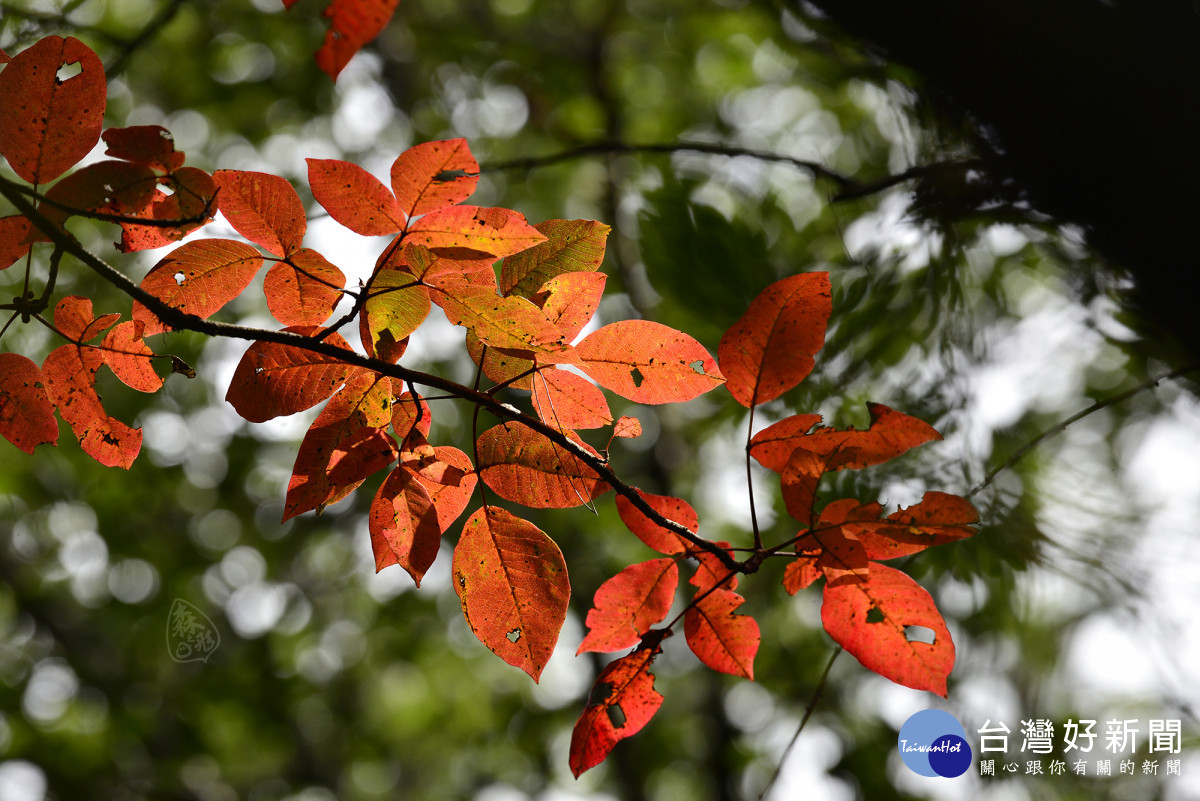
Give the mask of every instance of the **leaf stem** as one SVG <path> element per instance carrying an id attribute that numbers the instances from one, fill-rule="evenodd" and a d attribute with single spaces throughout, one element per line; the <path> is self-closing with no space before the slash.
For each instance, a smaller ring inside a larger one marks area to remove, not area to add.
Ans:
<path id="1" fill-rule="evenodd" d="M 781 755 L 774 771 L 764 788 L 759 797 L 759 801 L 764 801 L 780 774 L 790 752 L 795 745 L 820 700 L 833 665 L 844 649 L 839 645 L 831 655 L 811 697 L 796 731 Z"/>

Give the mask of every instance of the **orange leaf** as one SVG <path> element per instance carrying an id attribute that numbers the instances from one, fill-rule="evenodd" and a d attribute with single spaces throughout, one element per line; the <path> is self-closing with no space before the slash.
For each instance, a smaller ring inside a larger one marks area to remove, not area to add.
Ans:
<path id="1" fill-rule="evenodd" d="M 434 450 L 435 461 L 422 465 L 413 471 L 415 477 L 429 495 L 435 505 L 439 529 L 444 533 L 467 507 L 478 479 L 468 456 L 459 449 L 448 446 L 436 446 Z"/>
<path id="2" fill-rule="evenodd" d="M 157 263 L 141 282 L 141 288 L 179 310 L 206 319 L 239 295 L 248 286 L 263 263 L 262 257 L 256 249 L 242 242 L 220 239 L 203 239 L 183 244 Z M 145 323 L 144 337 L 169 330 L 147 307 L 135 302 L 132 317 Z"/>
<path id="3" fill-rule="evenodd" d="M 220 191 L 218 195 L 219 209 L 234 228 L 247 239 L 265 248 L 274 255 L 281 257 L 300 249 L 306 229 L 306 217 L 304 208 L 296 191 L 285 178 L 265 173 L 233 170 L 218 170 L 211 175 Z"/>
<path id="4" fill-rule="evenodd" d="M 152 205 L 156 195 L 158 177 L 150 167 L 121 161 L 108 160 L 82 167 L 64 177 L 46 192 L 48 198 L 73 209 L 110 212 L 127 215 L 147 216 L 152 213 Z M 73 213 L 47 204 L 42 208 L 48 218 L 59 224 Z"/>
<path id="5" fill-rule="evenodd" d="M 379 35 L 390 21 L 400 0 L 331 0 L 323 15 L 332 21 L 321 46 L 315 56 L 318 66 L 333 80 L 360 49 Z"/>
<path id="6" fill-rule="evenodd" d="M 947 696 L 946 680 L 955 662 L 955 649 L 948 630 L 930 595 L 906 574 L 884 565 L 873 563 L 866 582 L 827 583 L 824 590 L 821 614 L 824 627 L 831 637 L 869 669 L 901 685 Z M 934 632 L 934 643 L 909 641 L 905 629 L 911 626 L 927 628 Z"/>
<path id="7" fill-rule="evenodd" d="M 79 40 L 52 35 L 43 38 L 14 57 L 4 68 L 0 88 L 0 151 L 16 174 L 31 184 L 44 184 L 58 177 L 88 154 L 100 138 L 106 103 L 107 88 L 103 65 L 95 53 Z M 60 79 L 59 72 L 71 72 L 78 68 L 74 75 Z"/>
<path id="8" fill-rule="evenodd" d="M 484 432 L 479 437 L 476 445 L 479 474 L 486 484 L 506 500 L 537 508 L 569 508 L 586 504 L 610 488 L 575 452 L 568 451 L 537 432 L 518 423 L 503 423 Z M 580 449 L 595 454 L 587 445 L 572 437 Z"/>
<path id="9" fill-rule="evenodd" d="M 158 177 L 157 182 L 168 186 L 173 193 L 169 195 L 156 188 L 151 204 L 140 211 L 131 212 L 132 216 L 161 221 L 177 221 L 188 219 L 203 218 L 196 222 L 183 223 L 174 227 L 152 226 L 121 222 L 122 239 L 117 248 L 122 252 L 134 252 L 161 247 L 176 242 L 188 233 L 201 227 L 211 220 L 211 216 L 205 216 L 217 188 L 207 172 L 191 167 L 181 167 L 169 175 Z"/>
<path id="10" fill-rule="evenodd" d="M 414 401 L 410 392 L 406 391 L 393 401 L 391 422 L 396 435 L 402 439 L 407 438 L 414 429 L 419 431 L 424 435 L 428 435 L 432 422 L 431 410 L 427 402 L 421 399 L 419 403 L 419 421 L 418 417 L 418 405 Z"/>
<path id="11" fill-rule="evenodd" d="M 812 527 L 813 522 L 815 496 L 818 483 L 825 470 L 825 461 L 822 457 L 798 447 L 792 454 L 787 464 L 781 472 L 781 482 L 782 494 L 788 514 L 806 527 Z"/>
<path id="12" fill-rule="evenodd" d="M 46 382 L 38 365 L 26 357 L 12 353 L 0 353 L 0 434 L 26 453 L 32 454 L 37 445 L 48 443 L 55 444 L 58 439 L 58 424 L 54 417 L 54 408 L 46 389 Z"/>
<path id="13" fill-rule="evenodd" d="M 815 560 L 812 566 L 822 571 L 829 582 L 834 583 L 851 577 L 858 581 L 867 577 L 869 568 L 868 555 L 863 544 L 858 538 L 853 527 L 843 525 L 847 508 L 857 506 L 857 501 L 843 500 L 830 504 L 823 509 L 818 522 L 811 532 L 800 537 L 796 545 L 796 552 Z"/>
<path id="14" fill-rule="evenodd" d="M 390 347 L 404 340 L 421 325 L 431 310 L 429 290 L 423 286 L 411 275 L 400 270 L 385 267 L 377 272 L 371 282 L 369 296 L 363 307 L 362 318 L 369 334 L 371 350 Z"/>
<path id="15" fill-rule="evenodd" d="M 390 419 L 391 379 L 360 370 L 348 379 L 345 387 L 333 397 L 310 427 L 301 443 L 289 483 L 282 520 L 284 521 L 310 510 L 319 510 L 344 498 L 368 477 L 396 460 L 398 452 L 396 444 L 384 430 Z"/>
<path id="16" fill-rule="evenodd" d="M 603 761 L 619 741 L 638 733 L 657 712 L 664 699 L 654 688 L 655 677 L 648 670 L 660 649 L 656 647 L 639 649 L 608 664 L 597 679 L 589 695 L 587 706 L 573 729 L 569 755 L 569 766 L 576 777 Z"/>
<path id="17" fill-rule="evenodd" d="M 813 355 L 824 345 L 826 325 L 832 310 L 831 290 L 827 273 L 805 273 L 781 280 L 769 286 L 754 299 L 745 313 L 724 335 L 718 347 L 718 358 L 730 392 L 740 404 L 751 407 L 773 400 L 802 381 L 814 367 Z"/>
<path id="18" fill-rule="evenodd" d="M 356 233 L 366 236 L 388 235 L 400 231 L 404 225 L 404 214 L 392 193 L 376 178 L 361 167 L 345 161 L 307 158 L 310 187 L 316 200 L 338 222 Z"/>
<path id="19" fill-rule="evenodd" d="M 107 147 L 105 155 L 144 166 L 161 173 L 170 173 L 181 167 L 185 160 L 185 154 L 175 150 L 175 139 L 168 130 L 158 125 L 145 125 L 107 129 L 101 136 Z"/>
<path id="20" fill-rule="evenodd" d="M 812 556 L 802 556 L 786 566 L 783 582 L 784 589 L 790 595 L 794 595 L 800 590 L 806 588 L 822 576 L 822 571 L 816 566 L 817 558 Z"/>
<path id="21" fill-rule="evenodd" d="M 607 277 L 603 273 L 587 272 L 575 272 L 560 275 L 547 281 L 531 298 L 535 304 L 541 308 L 547 317 L 560 330 L 565 341 L 572 341 L 593 317 L 602 297 Z"/>
<path id="22" fill-rule="evenodd" d="M 474 333 L 468 329 L 466 339 L 466 347 L 473 361 L 480 366 L 483 374 L 496 383 L 531 392 L 533 388 L 533 372 L 537 367 L 536 361 L 527 357 L 531 352 L 523 349 L 507 349 L 492 347 L 486 347 Z"/>
<path id="23" fill-rule="evenodd" d="M 823 426 L 807 433 L 799 428 L 813 414 L 790 418 L 761 431 L 751 440 L 751 455 L 767 468 L 778 471 L 778 464 L 785 464 L 792 451 L 799 446 L 828 458 L 826 470 L 859 469 L 885 462 L 920 444 L 942 438 L 938 432 L 926 423 L 880 404 L 867 403 L 872 422 L 868 430 L 859 431 L 851 427 L 843 431 Z"/>
<path id="24" fill-rule="evenodd" d="M 143 324 L 138 320 L 122 322 L 114 327 L 106 336 L 103 344 L 105 360 L 116 376 L 128 386 L 143 392 L 155 392 L 162 386 L 163 380 L 153 368 L 152 359 L 154 355 L 143 339 Z"/>
<path id="25" fill-rule="evenodd" d="M 556 353 L 566 349 L 561 333 L 532 302 L 524 298 L 498 296 L 492 290 L 484 288 L 472 289 L 462 288 L 454 293 L 434 292 L 432 297 L 443 309 L 451 323 L 470 329 L 482 343 L 490 347 Z"/>
<path id="26" fill-rule="evenodd" d="M 641 320 L 627 320 L 606 325 L 590 334 L 575 347 L 580 367 L 603 386 L 634 402 L 652 404 L 686 401 L 712 389 L 723 381 L 723 376 L 708 352 L 692 337 L 662 324 Z"/>
<path id="27" fill-rule="evenodd" d="M 629 416 L 622 416 L 615 422 L 612 436 L 615 438 L 635 438 L 642 435 L 642 427 L 640 422 L 637 418 Z"/>
<path id="28" fill-rule="evenodd" d="M 356 369 L 336 358 L 297 347 L 270 342 L 255 342 L 246 352 L 236 368 L 226 398 L 244 419 L 253 422 L 263 422 L 278 416 L 289 415 L 309 408 L 331 396 Z M 337 333 L 327 336 L 324 342 L 349 351 L 348 343 Z M 308 337 L 317 331 L 317 327 L 293 327 L 286 330 Z"/>
<path id="29" fill-rule="evenodd" d="M 442 532 L 433 500 L 421 482 L 416 480 L 413 471 L 402 465 L 392 471 L 380 487 L 371 505 L 369 527 L 377 572 L 390 565 L 399 564 L 409 573 L 418 587 L 423 577 L 435 560 L 439 549 Z"/>
<path id="30" fill-rule="evenodd" d="M 886 560 L 919 552 L 929 546 L 948 543 L 974 535 L 977 531 L 970 527 L 979 522 L 978 514 L 970 502 L 960 496 L 929 490 L 920 503 L 893 513 L 884 520 L 848 523 L 847 528 L 853 530 L 866 549 L 868 559 Z"/>
<path id="31" fill-rule="evenodd" d="M 612 419 L 607 402 L 602 391 L 587 379 L 564 370 L 547 369 L 538 372 L 533 380 L 533 407 L 543 422 L 561 429 L 586 429 L 602 427 L 611 423 Z"/>
<path id="32" fill-rule="evenodd" d="M 68 344 L 60 347 L 50 353 L 43 364 L 42 371 L 48 396 L 72 430 L 84 451 L 105 466 L 129 469 L 138 454 L 142 440 L 142 429 L 133 429 L 105 413 L 94 386 L 95 374 L 104 360 L 97 349 Z"/>
<path id="33" fill-rule="evenodd" d="M 317 251 L 300 247 L 289 254 L 286 261 L 278 262 L 269 269 L 264 280 L 263 289 L 271 313 L 285 326 L 318 325 L 327 320 L 341 297 L 346 278 L 340 269 L 328 261 Z"/>
<path id="34" fill-rule="evenodd" d="M 66 296 L 57 303 L 54 310 L 54 323 L 59 332 L 76 342 L 83 343 L 93 339 L 119 318 L 119 314 L 104 315 L 94 319 L 92 301 L 84 296 Z"/>
<path id="35" fill-rule="evenodd" d="M 474 513 L 464 525 L 453 559 L 453 582 L 469 626 L 482 643 L 507 662 L 526 671 L 536 682 L 552 654 L 565 618 L 570 595 L 570 585 L 562 553 L 552 539 L 534 525 L 498 507 L 485 506 Z"/>
<path id="36" fill-rule="evenodd" d="M 496 258 L 509 256 L 544 241 L 545 237 L 529 224 L 520 213 L 507 209 L 470 206 L 450 206 L 427 214 L 412 222 L 407 231 L 407 236 L 412 243 L 434 250 L 439 249 L 463 250 Z"/>
<path id="37" fill-rule="evenodd" d="M 753 663 L 761 638 L 757 622 L 750 617 L 734 613 L 746 600 L 736 593 L 725 589 L 716 589 L 686 610 L 684 617 L 686 639 L 693 653 L 706 665 L 715 670 L 753 680 Z"/>
<path id="38" fill-rule="evenodd" d="M 689 584 L 695 586 L 698 595 L 712 588 L 719 587 L 732 591 L 736 589 L 739 583 L 737 575 L 733 573 L 713 554 L 689 544 L 689 555 L 698 561 L 698 567 L 689 580 Z M 714 544 L 725 550 L 730 557 L 734 556 L 729 542 L 719 541 Z"/>
<path id="39" fill-rule="evenodd" d="M 595 594 L 592 609 L 588 612 L 586 623 L 589 631 L 577 650 L 577 655 L 588 651 L 611 652 L 635 646 L 651 627 L 665 618 L 673 602 L 678 581 L 678 568 L 674 559 L 660 558 L 629 566 L 603 583 Z"/>
<path id="40" fill-rule="evenodd" d="M 616 504 L 619 516 L 629 530 L 650 547 L 658 552 L 670 555 L 681 554 L 693 546 L 674 532 L 655 523 L 633 505 L 629 499 L 622 495 L 617 495 Z M 698 517 L 693 507 L 685 501 L 674 497 L 650 494 L 638 489 L 638 493 L 649 506 L 667 519 L 680 524 L 695 533 L 698 529 Z"/>
<path id="41" fill-rule="evenodd" d="M 604 257 L 606 239 L 611 229 L 607 224 L 589 220 L 547 220 L 534 227 L 545 237 L 545 241 L 506 259 L 501 270 L 500 287 L 503 294 L 530 297 L 552 279 L 563 274 L 575 272 L 593 272 L 599 269 Z"/>
<path id="42" fill-rule="evenodd" d="M 392 190 L 401 208 L 409 218 L 459 203 L 470 196 L 478 183 L 479 164 L 471 154 L 466 140 L 460 138 L 419 144 L 401 154 L 392 165 L 391 174 Z"/>

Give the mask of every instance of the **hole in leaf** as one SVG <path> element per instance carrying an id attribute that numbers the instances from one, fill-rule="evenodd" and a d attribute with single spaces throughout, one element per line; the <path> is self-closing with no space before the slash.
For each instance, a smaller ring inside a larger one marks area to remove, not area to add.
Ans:
<path id="1" fill-rule="evenodd" d="M 640 387 L 645 379 L 644 375 L 640 371 L 637 367 L 634 367 L 631 372 L 631 378 L 635 387 Z"/>
<path id="2" fill-rule="evenodd" d="M 470 175 L 465 170 L 442 170 L 438 172 L 433 176 L 432 181 L 436 183 L 439 182 L 446 182 Z"/>
<path id="3" fill-rule="evenodd" d="M 702 360 L 696 360 L 689 365 L 695 372 L 701 375 L 704 375 L 703 362 Z"/>
<path id="4" fill-rule="evenodd" d="M 506 637 L 510 642 L 515 643 L 520 639 L 521 635 L 521 628 L 515 628 L 507 633 Z"/>
<path id="5" fill-rule="evenodd" d="M 626 717 L 619 704 L 614 704 L 606 707 L 606 712 L 612 726 L 617 729 L 623 728 L 626 723 Z"/>
<path id="6" fill-rule="evenodd" d="M 879 623 L 884 621 L 885 617 L 881 610 L 876 607 L 872 607 L 868 612 L 866 616 L 866 623 Z"/>
<path id="7" fill-rule="evenodd" d="M 613 691 L 613 685 L 607 682 L 600 682 L 595 684 L 589 693 L 588 701 L 588 705 L 592 706 L 604 703 L 611 695 Z"/>
<path id="8" fill-rule="evenodd" d="M 936 637 L 936 632 L 928 627 L 912 625 L 905 627 L 904 631 L 905 637 L 908 642 L 919 642 L 931 645 L 935 643 Z"/>
<path id="9" fill-rule="evenodd" d="M 155 187 L 164 194 L 168 196 L 173 195 L 175 191 L 174 188 L 167 184 L 159 183 Z"/>
<path id="10" fill-rule="evenodd" d="M 82 73 L 82 66 L 80 62 L 65 63 L 60 66 L 56 73 L 56 77 L 59 83 L 63 83 Z"/>
<path id="11" fill-rule="evenodd" d="M 178 285 L 182 285 L 186 278 L 185 274 L 182 272 L 176 272 L 173 276 Z"/>

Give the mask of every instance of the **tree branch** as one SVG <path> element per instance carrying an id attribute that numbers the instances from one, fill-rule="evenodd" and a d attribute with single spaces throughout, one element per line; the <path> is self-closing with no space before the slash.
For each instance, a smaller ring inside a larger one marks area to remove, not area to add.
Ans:
<path id="1" fill-rule="evenodd" d="M 270 342 L 294 347 L 338 359 L 342 362 L 407 382 L 431 386 L 486 409 L 501 419 L 512 419 L 539 433 L 566 450 L 577 455 L 617 492 L 625 497 L 648 518 L 715 556 L 729 570 L 742 573 L 745 567 L 713 543 L 703 539 L 686 527 L 665 517 L 651 507 L 632 487 L 620 480 L 605 461 L 583 449 L 555 428 L 498 401 L 489 395 L 436 375 L 418 371 L 378 359 L 373 359 L 319 340 L 290 332 L 261 329 L 207 320 L 174 308 L 135 284 L 124 274 L 85 248 L 68 232 L 56 226 L 36 209 L 19 190 L 19 185 L 0 176 L 0 193 L 60 248 L 74 256 L 107 281 L 154 313 L 161 321 L 173 329 L 256 342 Z"/>
<path id="2" fill-rule="evenodd" d="M 844 649 L 839 645 L 832 654 L 816 686 L 796 731 L 781 755 L 775 770 L 761 793 L 758 801 L 763 801 L 770 791 L 781 772 L 788 755 L 794 746 L 814 711 L 823 693 L 828 677 L 835 662 Z"/>

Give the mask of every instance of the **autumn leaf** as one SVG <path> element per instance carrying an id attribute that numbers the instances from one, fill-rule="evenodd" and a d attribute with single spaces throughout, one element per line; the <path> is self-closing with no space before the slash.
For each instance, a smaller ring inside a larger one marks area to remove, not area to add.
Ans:
<path id="1" fill-rule="evenodd" d="M 794 548 L 800 556 L 795 564 L 808 566 L 795 568 L 807 579 L 808 575 L 807 567 L 820 571 L 830 583 L 834 583 L 851 578 L 859 581 L 868 575 L 869 568 L 868 555 L 853 526 L 844 525 L 848 510 L 858 505 L 854 500 L 844 500 L 831 503 L 823 509 L 817 522 L 809 532 L 801 535 Z M 785 589 L 800 576 L 785 576 Z"/>
<path id="2" fill-rule="evenodd" d="M 484 432 L 479 436 L 476 447 L 479 474 L 487 485 L 506 500 L 537 508 L 569 508 L 586 504 L 610 488 L 581 458 L 579 453 L 567 450 L 538 432 L 518 423 L 503 423 Z M 582 451 L 596 455 L 587 445 L 572 437 Z"/>
<path id="3" fill-rule="evenodd" d="M 466 509 L 478 480 L 468 456 L 462 450 L 449 446 L 435 446 L 434 459 L 411 469 L 416 480 L 422 485 L 434 504 L 439 528 L 444 533 Z"/>
<path id="4" fill-rule="evenodd" d="M 108 160 L 82 167 L 65 176 L 47 191 L 47 198 L 57 204 L 85 211 L 99 211 L 127 215 L 147 216 L 156 196 L 158 176 L 149 166 L 122 161 Z M 47 203 L 42 209 L 47 218 L 60 225 L 72 215 L 71 211 L 61 209 Z"/>
<path id="5" fill-rule="evenodd" d="M 422 399 L 415 402 L 411 393 L 406 391 L 393 401 L 391 422 L 394 430 L 398 437 L 405 440 L 413 430 L 418 430 L 424 435 L 428 435 L 432 424 L 432 414 L 428 403 Z"/>
<path id="6" fill-rule="evenodd" d="M 285 326 L 318 325 L 327 320 L 342 296 L 345 278 L 341 270 L 327 260 L 317 251 L 306 248 L 299 248 L 290 252 L 285 261 L 278 262 L 269 269 L 264 280 L 263 289 L 271 314 Z"/>
<path id="7" fill-rule="evenodd" d="M 377 572 L 390 565 L 399 564 L 408 572 L 418 586 L 437 556 L 443 531 L 433 499 L 411 470 L 402 465 L 394 469 L 380 487 L 370 507 L 369 528 Z"/>
<path id="8" fill-rule="evenodd" d="M 585 337 L 576 347 L 579 367 L 603 386 L 636 403 L 659 404 L 689 400 L 718 386 L 724 379 L 716 363 L 704 348 L 692 337 L 662 324 L 643 320 L 627 320 L 606 325 Z"/>
<path id="9" fill-rule="evenodd" d="M 507 209 L 470 206 L 453 206 L 425 214 L 411 223 L 407 230 L 407 239 L 413 243 L 436 251 L 440 249 L 460 250 L 498 258 L 509 256 L 544 241 L 545 237 L 526 221 L 520 213 Z"/>
<path id="10" fill-rule="evenodd" d="M 549 354 L 564 351 L 567 347 L 560 332 L 533 303 L 523 298 L 498 296 L 488 289 L 463 289 L 454 293 L 437 292 L 431 297 L 443 308 L 450 323 L 468 328 L 482 344 L 501 349 L 519 350 Z"/>
<path id="11" fill-rule="evenodd" d="M 617 495 L 616 504 L 619 516 L 626 527 L 648 546 L 661 553 L 669 555 L 684 554 L 692 545 L 678 534 L 654 522 L 642 512 L 624 495 Z M 679 498 L 651 494 L 635 489 L 644 501 L 655 511 L 668 520 L 678 523 L 693 532 L 698 531 L 698 515 L 690 504 Z"/>
<path id="12" fill-rule="evenodd" d="M 833 639 L 855 657 L 865 667 L 901 685 L 947 696 L 946 680 L 955 662 L 955 649 L 948 630 L 930 595 L 906 574 L 884 565 L 872 563 L 866 582 L 826 583 L 821 613 L 823 626 Z M 909 639 L 905 629 L 916 626 L 932 630 L 935 636 L 932 644 Z"/>
<path id="13" fill-rule="evenodd" d="M 928 490 L 920 503 L 888 515 L 886 519 L 864 520 L 851 514 L 845 526 L 863 543 L 868 559 L 885 560 L 913 554 L 933 545 L 944 544 L 972 536 L 977 532 L 971 527 L 979 523 L 979 516 L 970 502 L 960 496 Z M 866 514 L 878 513 L 878 505 L 863 508 Z"/>
<path id="14" fill-rule="evenodd" d="M 558 369 L 546 369 L 538 372 L 533 379 L 533 394 L 532 399 L 535 410 L 543 422 L 561 429 L 585 429 L 598 428 L 612 423 L 611 413 L 603 392 L 594 384 L 579 375 Z"/>
<path id="15" fill-rule="evenodd" d="M 17 215 L 0 217 L 0 270 L 6 269 L 29 252 L 31 244 L 29 236 L 34 229 L 29 220 L 23 216 Z"/>
<path id="16" fill-rule="evenodd" d="M 612 436 L 615 438 L 635 438 L 642 436 L 642 427 L 640 422 L 637 418 L 629 416 L 621 416 L 614 424 Z"/>
<path id="17" fill-rule="evenodd" d="M 219 190 L 218 199 L 219 209 L 234 228 L 247 239 L 263 247 L 276 256 L 282 257 L 301 248 L 307 224 L 304 207 L 296 191 L 287 180 L 277 176 L 259 172 L 231 170 L 218 170 L 211 175 Z"/>
<path id="18" fill-rule="evenodd" d="M 399 4 L 399 0 L 331 0 L 323 13 L 330 21 L 330 28 L 326 33 L 322 44 L 315 57 L 319 68 L 335 81 L 343 68 L 362 47 L 376 38 L 386 27 Z M 285 5 L 290 7 L 290 3 L 285 1 Z"/>
<path id="19" fill-rule="evenodd" d="M 61 334 L 78 343 L 85 343 L 95 338 L 118 319 L 120 315 L 114 313 L 95 318 L 93 312 L 93 305 L 89 298 L 74 295 L 62 298 L 55 306 L 54 315 L 55 326 Z"/>
<path id="20" fill-rule="evenodd" d="M 171 173 L 184 165 L 185 154 L 176 150 L 174 137 L 167 129 L 157 125 L 143 125 L 107 129 L 101 136 L 107 147 L 105 155 L 146 167 L 163 174 Z"/>
<path id="21" fill-rule="evenodd" d="M 278 416 L 289 415 L 310 408 L 331 396 L 357 368 L 346 364 L 336 357 L 318 353 L 295 346 L 269 342 L 255 342 L 244 354 L 234 373 L 226 398 L 244 419 L 253 422 L 263 422 Z M 324 341 L 329 344 L 349 351 L 349 344 L 339 335 L 333 332 Z M 318 330 L 314 327 L 295 327 L 286 330 L 304 336 L 310 336 Z"/>
<path id="22" fill-rule="evenodd" d="M 0 433 L 14 445 L 27 453 L 32 454 L 35 447 L 41 444 L 57 444 L 59 431 L 58 424 L 54 417 L 54 407 L 47 393 L 46 382 L 41 370 L 35 362 L 23 356 L 12 353 L 0 353 Z"/>
<path id="23" fill-rule="evenodd" d="M 457 139 L 421 143 L 402 153 L 393 164 L 391 170 L 392 190 L 400 208 L 409 218 L 459 203 L 472 194 L 479 180 L 479 165 L 471 154 L 466 139 Z"/>
<path id="24" fill-rule="evenodd" d="M 576 777 L 603 761 L 618 742 L 639 732 L 654 715 L 664 701 L 663 696 L 654 689 L 654 676 L 648 671 L 659 649 L 655 648 L 642 648 L 607 665 L 595 682 L 589 695 L 588 704 L 573 730 L 569 754 L 569 764 Z"/>
<path id="25" fill-rule="evenodd" d="M 68 343 L 52 351 L 43 363 L 42 371 L 48 396 L 65 422 L 70 426 L 85 453 L 105 466 L 129 469 L 139 452 L 142 441 L 142 429 L 133 429 L 107 414 L 95 389 L 95 376 L 104 359 L 98 349 Z"/>
<path id="26" fill-rule="evenodd" d="M 611 228 L 603 223 L 587 220 L 548 220 L 533 227 L 546 238 L 543 242 L 505 259 L 502 266 L 499 285 L 504 295 L 531 297 L 549 281 L 561 275 L 576 272 L 593 272 L 599 269 L 604 257 L 606 240 Z"/>
<path id="27" fill-rule="evenodd" d="M 695 587 L 697 595 L 702 594 L 710 589 L 718 587 L 732 591 L 738 587 L 739 581 L 737 575 L 724 565 L 716 555 L 706 550 L 698 548 L 689 544 L 689 555 L 697 560 L 698 564 L 697 568 L 689 580 L 689 584 Z M 730 558 L 734 558 L 730 543 L 725 541 L 716 541 L 715 545 L 725 551 Z"/>
<path id="28" fill-rule="evenodd" d="M 103 341 L 103 357 L 115 375 L 129 387 L 144 392 L 155 392 L 162 386 L 163 380 L 153 368 L 152 359 L 154 355 L 143 339 L 143 325 L 139 320 L 122 322 L 110 330 Z"/>
<path id="29" fill-rule="evenodd" d="M 570 594 L 570 588 L 565 561 L 557 545 L 537 527 L 498 507 L 484 506 L 467 519 L 455 550 L 452 568 L 454 588 L 459 597 L 468 625 L 483 644 L 507 662 L 522 669 L 537 681 L 552 654 L 565 618 Z"/>
<path id="30" fill-rule="evenodd" d="M 121 222 L 122 238 L 117 247 L 121 252 L 127 253 L 162 247 L 176 242 L 189 233 L 203 226 L 212 219 L 210 206 L 217 189 L 208 173 L 193 167 L 182 167 L 167 175 L 158 177 L 156 183 L 165 184 L 171 191 L 170 195 L 156 187 L 150 204 L 140 211 L 132 212 L 131 216 L 163 222 L 179 222 L 175 226 L 145 225 L 129 222 Z"/>
<path id="31" fill-rule="evenodd" d="M 45 37 L 16 55 L 4 68 L 0 82 L 0 151 L 16 174 L 31 184 L 44 184 L 58 177 L 88 154 L 100 138 L 106 104 L 107 84 L 102 63 L 95 53 L 78 39 L 53 36 Z M 78 68 L 70 77 L 59 78 L 71 72 Z"/>
<path id="32" fill-rule="evenodd" d="M 221 239 L 203 239 L 183 244 L 157 263 L 141 282 L 140 287 L 168 305 L 201 318 L 207 318 L 239 295 L 248 286 L 263 263 L 261 254 L 251 246 L 238 241 Z M 145 325 L 144 336 L 165 332 L 169 328 L 151 311 L 139 303 L 135 303 L 132 317 Z"/>
<path id="33" fill-rule="evenodd" d="M 588 632 L 577 650 L 577 654 L 591 651 L 610 652 L 635 646 L 651 627 L 665 618 L 673 602 L 678 581 L 678 568 L 674 559 L 660 558 L 627 567 L 601 585 L 594 596 L 593 605 L 586 618 Z"/>
<path id="34" fill-rule="evenodd" d="M 786 509 L 791 517 L 809 528 L 813 525 L 814 506 L 817 485 L 825 470 L 825 458 L 798 447 L 792 454 L 781 473 L 781 490 Z"/>
<path id="35" fill-rule="evenodd" d="M 388 235 L 400 231 L 404 226 L 404 214 L 392 193 L 375 177 L 359 166 L 345 161 L 307 158 L 310 187 L 314 197 L 333 219 L 356 233 L 366 236 Z"/>
<path id="36" fill-rule="evenodd" d="M 761 292 L 738 321 L 725 333 L 718 347 L 718 358 L 730 392 L 742 406 L 752 407 L 773 400 L 802 381 L 814 367 L 813 355 L 824 345 L 826 325 L 832 310 L 831 290 L 827 273 L 804 273 L 778 281 Z"/>
<path id="37" fill-rule="evenodd" d="M 533 302 L 560 331 L 564 341 L 572 341 L 591 320 L 601 301 L 607 278 L 603 273 L 587 272 L 575 272 L 559 275 L 549 280 L 530 297 Z"/>
<path id="38" fill-rule="evenodd" d="M 735 592 L 723 589 L 715 589 L 686 610 L 684 618 L 686 640 L 693 653 L 706 665 L 715 670 L 753 680 L 753 662 L 761 639 L 758 624 L 750 617 L 734 613 L 746 600 Z"/>
<path id="39" fill-rule="evenodd" d="M 787 419 L 759 432 L 751 439 L 751 454 L 765 467 L 777 472 L 797 446 L 827 458 L 826 470 L 858 469 L 883 463 L 922 443 L 941 439 L 941 435 L 925 422 L 876 403 L 867 403 L 872 422 L 868 430 L 861 431 L 851 428 L 844 430 L 822 427 L 809 430 L 821 418 L 816 415 L 803 415 Z"/>

